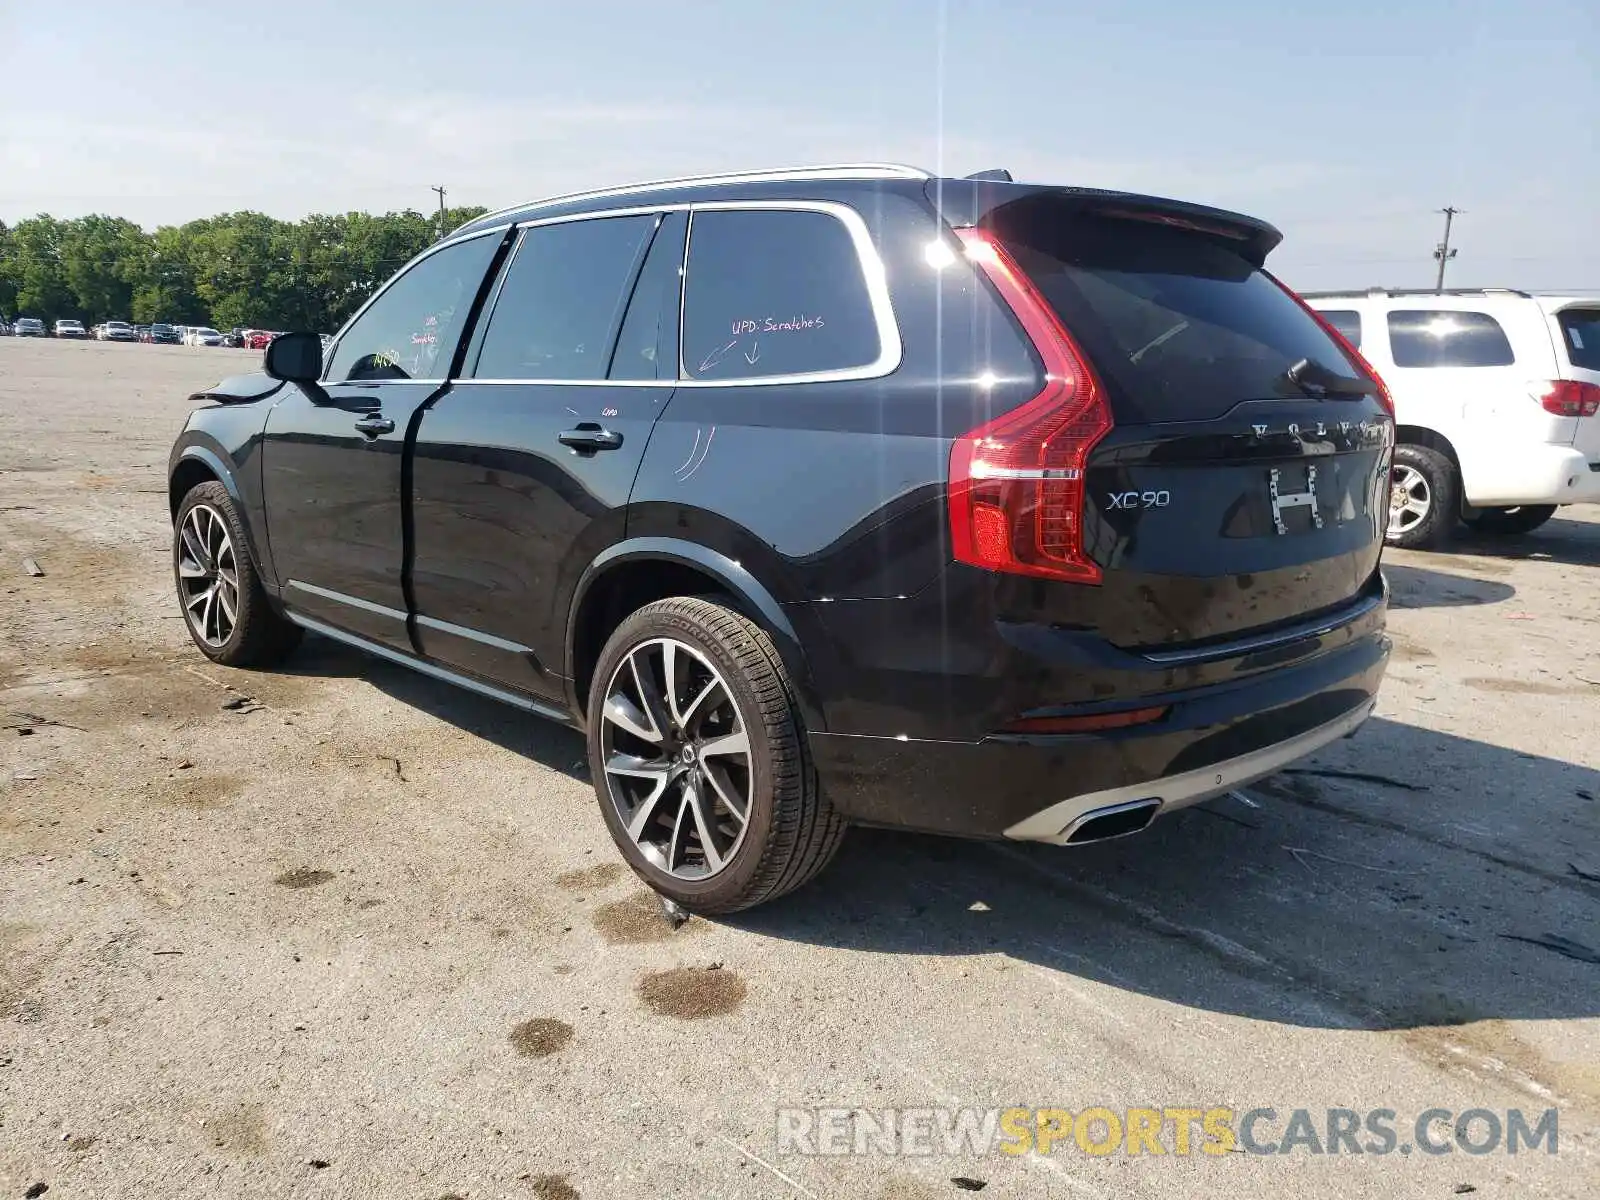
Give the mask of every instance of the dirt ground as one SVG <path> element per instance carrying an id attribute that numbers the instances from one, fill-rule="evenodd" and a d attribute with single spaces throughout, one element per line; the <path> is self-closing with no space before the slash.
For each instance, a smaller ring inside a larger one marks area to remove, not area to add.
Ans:
<path id="1" fill-rule="evenodd" d="M 1532 537 L 1388 557 L 1395 656 L 1376 719 L 1299 770 L 1164 820 L 1140 837 L 1076 851 L 856 832 L 833 868 L 801 894 L 737 919 L 670 927 L 614 853 L 597 811 L 578 735 L 313 638 L 283 670 L 258 675 L 213 667 L 189 644 L 171 590 L 164 464 L 192 392 L 256 358 L 227 350 L 0 341 L 0 1197 L 218 1197 L 847 1198 L 1196 1196 L 1293 1197 L 1596 1196 L 1600 1180 L 1600 510 L 1567 510 Z M 1086 1155 L 1069 1141 L 1052 1154 L 798 1156 L 776 1142 L 777 1107 L 1275 1107 L 1278 1137 L 1292 1109 L 1395 1109 L 1402 1134 L 1423 1109 L 1559 1110 L 1559 1153 Z"/>

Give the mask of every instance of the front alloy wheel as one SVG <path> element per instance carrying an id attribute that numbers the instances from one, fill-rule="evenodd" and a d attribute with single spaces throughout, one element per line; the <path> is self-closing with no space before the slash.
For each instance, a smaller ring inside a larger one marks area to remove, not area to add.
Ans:
<path id="1" fill-rule="evenodd" d="M 739 849 L 749 824 L 752 778 L 747 724 L 724 678 L 696 648 L 671 637 L 648 640 L 634 647 L 615 669 L 607 685 L 601 742 L 607 790 L 618 818 L 641 855 L 655 867 L 676 879 L 702 881 L 722 871 Z"/>
<path id="2" fill-rule="evenodd" d="M 184 611 L 194 636 L 208 647 L 221 649 L 232 635 L 238 619 L 239 601 L 238 561 L 227 522 L 219 511 L 207 504 L 199 503 L 190 508 L 180 528 L 177 572 Z"/>

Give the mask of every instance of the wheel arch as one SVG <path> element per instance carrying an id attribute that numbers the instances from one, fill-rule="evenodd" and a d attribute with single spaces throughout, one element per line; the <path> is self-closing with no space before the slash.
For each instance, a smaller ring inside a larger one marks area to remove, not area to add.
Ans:
<path id="1" fill-rule="evenodd" d="M 580 577 L 573 593 L 566 626 L 566 661 L 570 704 L 580 718 L 586 713 L 593 668 L 607 639 L 622 620 L 645 604 L 674 595 L 715 595 L 762 628 L 773 642 L 795 686 L 807 730 L 825 729 L 822 708 L 816 697 L 803 644 L 788 615 L 769 590 L 740 561 L 699 544 L 660 537 L 640 537 L 618 543 L 597 556 Z"/>
<path id="2" fill-rule="evenodd" d="M 1414 445 L 1426 447 L 1442 454 L 1449 459 L 1460 477 L 1462 464 L 1455 448 L 1446 436 L 1429 427 L 1403 424 L 1397 424 L 1395 430 L 1396 445 Z"/>
<path id="3" fill-rule="evenodd" d="M 243 501 L 232 469 L 218 453 L 202 445 L 191 444 L 179 452 L 169 469 L 169 504 L 170 516 L 175 519 L 183 498 L 198 484 L 210 481 L 220 482 L 234 502 L 242 507 Z"/>

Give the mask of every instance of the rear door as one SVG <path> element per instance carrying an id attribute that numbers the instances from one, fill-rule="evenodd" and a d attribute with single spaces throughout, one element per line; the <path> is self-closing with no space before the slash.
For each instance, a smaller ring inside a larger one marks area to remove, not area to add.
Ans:
<path id="1" fill-rule="evenodd" d="M 407 651 L 411 650 L 403 585 L 402 467 L 407 431 L 423 406 L 441 390 L 470 309 L 505 235 L 500 231 L 444 245 L 416 261 L 379 293 L 341 336 L 328 361 L 321 387 L 288 387 L 267 418 L 262 455 L 263 493 L 272 554 L 288 606 L 329 625 Z"/>
<path id="2" fill-rule="evenodd" d="M 1205 642 L 1336 610 L 1373 586 L 1386 522 L 1386 475 L 1394 425 L 1360 367 L 1293 296 L 1245 258 L 1226 233 L 1133 214 L 1062 213 L 1035 207 L 1022 218 L 994 217 L 996 232 L 1090 361 L 1105 388 L 1115 424 L 1089 458 L 1083 523 L 1085 548 L 1104 569 L 1101 587 L 1039 586 L 1019 581 L 1010 602 L 1056 622 L 1093 625 L 1119 646 L 1142 647 Z"/>
<path id="3" fill-rule="evenodd" d="M 469 347 L 463 374 L 421 420 L 413 458 L 412 497 L 415 548 L 411 574 L 419 649 L 432 659 L 523 691 L 555 698 L 561 695 L 566 615 L 564 601 L 578 575 L 599 550 L 622 537 L 625 506 L 656 417 L 675 387 L 679 280 L 687 217 L 680 211 L 540 222 L 523 229 L 487 314 Z"/>

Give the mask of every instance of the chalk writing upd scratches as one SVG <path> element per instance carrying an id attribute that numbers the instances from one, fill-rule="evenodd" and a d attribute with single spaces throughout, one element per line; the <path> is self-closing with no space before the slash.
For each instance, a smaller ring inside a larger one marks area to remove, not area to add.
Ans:
<path id="1" fill-rule="evenodd" d="M 750 335 L 756 335 L 742 354 L 749 365 L 754 366 L 761 357 L 759 335 L 775 335 L 787 333 L 816 331 L 825 328 L 825 317 L 800 313 L 781 319 L 774 316 L 735 319 L 730 323 L 731 341 L 707 354 L 698 367 L 697 374 L 705 374 L 715 368 Z"/>
<path id="2" fill-rule="evenodd" d="M 754 319 L 738 319 L 732 322 L 731 330 L 736 338 L 755 332 L 767 333 L 794 332 L 820 329 L 825 326 L 825 319 L 819 315 L 807 315 L 802 313 L 781 320 L 772 316 L 767 316 L 758 320 Z"/>

